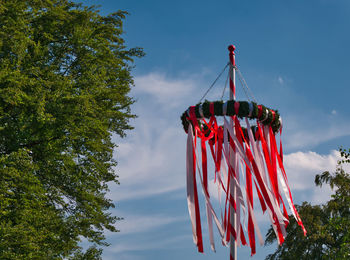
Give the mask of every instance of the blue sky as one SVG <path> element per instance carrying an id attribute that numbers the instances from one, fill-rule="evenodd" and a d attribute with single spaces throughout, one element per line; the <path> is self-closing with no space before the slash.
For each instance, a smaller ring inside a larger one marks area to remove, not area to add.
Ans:
<path id="1" fill-rule="evenodd" d="M 285 153 L 285 164 L 295 202 L 300 203 L 305 200 L 317 203 L 327 200 L 331 190 L 315 188 L 313 183 L 314 175 L 325 170 L 333 170 L 339 155 L 335 151 L 341 146 L 350 147 L 350 112 L 348 100 L 350 95 L 350 33 L 350 1 L 343 0 L 275 1 L 207 1 L 125 0 L 119 1 L 105 0 L 83 1 L 87 5 L 99 5 L 102 15 L 121 9 L 130 13 L 125 22 L 125 39 L 129 47 L 142 46 L 147 56 L 134 62 L 136 66 L 132 73 L 136 82 L 131 94 L 137 101 L 131 109 L 139 117 L 130 123 L 136 127 L 125 139 L 114 138 L 119 147 L 114 153 L 118 163 L 116 170 L 120 178 L 121 186 L 112 185 L 109 196 L 117 203 L 112 213 L 125 218 L 116 225 L 122 231 L 117 234 L 107 233 L 108 242 L 112 245 L 104 250 L 104 259 L 134 260 L 163 259 L 229 259 L 229 250 L 217 243 L 217 254 L 210 251 L 207 231 L 204 227 L 204 255 L 197 253 L 191 237 L 192 233 L 187 207 L 185 185 L 185 148 L 186 136 L 182 129 L 179 117 L 188 106 L 196 104 L 228 61 L 227 45 L 236 44 L 236 60 L 239 68 L 258 102 L 280 111 L 284 124 L 283 138 Z M 209 100 L 219 99 L 224 85 L 225 76 L 207 96 Z M 262 259 L 278 245 L 267 247 L 257 247 L 257 254 L 251 259 Z M 260 214 L 258 218 L 263 235 L 268 227 L 268 217 Z M 249 247 L 238 248 L 238 259 L 248 259 L 250 255 Z M 238 100 L 246 100 L 244 92 L 238 89 Z"/>

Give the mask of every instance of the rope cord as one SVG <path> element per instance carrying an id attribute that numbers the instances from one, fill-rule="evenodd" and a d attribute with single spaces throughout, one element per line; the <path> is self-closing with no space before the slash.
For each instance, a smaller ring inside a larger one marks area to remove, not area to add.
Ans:
<path id="1" fill-rule="evenodd" d="M 249 94 L 248 94 L 243 82 L 242 78 L 239 76 L 239 75 L 238 73 L 238 78 L 241 84 L 243 91 L 244 91 L 247 98 L 250 103 L 251 101 L 249 97 Z"/>
<path id="2" fill-rule="evenodd" d="M 221 98 L 220 100 L 223 100 L 224 95 L 226 90 L 229 77 L 229 72 L 228 72 L 225 83 Z"/>
<path id="3" fill-rule="evenodd" d="M 256 104 L 257 102 L 252 92 L 248 86 L 242 74 L 236 65 L 234 68 L 237 72 L 238 78 L 241 84 L 242 88 L 243 89 L 248 100 L 249 101 L 251 101 L 249 97 L 251 97 L 254 101 Z M 229 62 L 228 62 L 220 73 L 201 98 L 198 103 L 200 103 L 214 86 L 218 80 L 222 75 L 226 69 L 230 64 Z M 226 90 L 229 76 L 229 72 L 228 75 L 227 75 L 224 87 L 220 100 L 223 100 L 224 95 Z"/>
<path id="4" fill-rule="evenodd" d="M 224 68 L 218 76 L 211 85 L 208 89 L 204 94 L 201 99 L 200 99 L 198 103 L 200 103 L 208 93 L 213 87 L 217 81 L 221 76 L 224 72 L 230 63 L 227 63 Z"/>
<path id="5" fill-rule="evenodd" d="M 258 103 L 257 102 L 252 92 L 248 86 L 242 74 L 238 68 L 236 64 L 235 68 L 237 72 L 239 80 L 246 95 L 249 101 L 251 100 L 249 100 L 249 96 L 250 94 L 250 96 L 254 101 L 254 102 Z M 248 90 L 249 94 L 247 93 Z"/>

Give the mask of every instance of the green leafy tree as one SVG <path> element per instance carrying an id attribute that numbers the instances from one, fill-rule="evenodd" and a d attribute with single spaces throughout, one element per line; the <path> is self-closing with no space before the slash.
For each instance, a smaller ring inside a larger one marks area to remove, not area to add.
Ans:
<path id="1" fill-rule="evenodd" d="M 302 231 L 291 215 L 290 218 L 291 222 L 287 228 L 287 235 L 285 241 L 274 253 L 267 256 L 266 260 L 285 259 L 283 260 L 302 259 L 350 259 L 350 174 L 344 171 L 343 164 L 350 164 L 350 149 L 348 150 L 340 149 L 341 158 L 338 162 L 335 173 L 331 173 L 327 171 L 315 176 L 315 182 L 318 187 L 328 183 L 334 191 L 330 199 L 327 203 L 320 205 L 311 205 L 305 202 L 297 208 L 303 221 L 304 225 L 308 232 L 305 238 Z M 275 242 L 276 238 L 271 227 L 266 236 L 266 244 L 270 244 Z"/>
<path id="2" fill-rule="evenodd" d="M 100 259 L 101 253 L 99 246 L 106 245 L 103 230 L 117 231 L 114 225 L 118 218 L 110 214 L 108 210 L 115 205 L 106 196 L 109 181 L 118 183 L 114 168 L 116 164 L 112 157 L 114 146 L 111 140 L 113 133 L 123 137 L 126 130 L 131 129 L 128 122 L 133 116 L 129 108 L 133 100 L 128 94 L 133 83 L 131 73 L 133 58 L 144 56 L 141 48 L 127 48 L 122 37 L 123 30 L 122 26 L 126 13 L 121 11 L 103 17 L 94 7 L 88 7 L 66 0 L 6 0 L 0 2 L 0 259 L 60 259 L 64 258 L 87 259 Z M 92 246 L 85 252 L 78 246 L 82 238 L 90 242 Z"/>

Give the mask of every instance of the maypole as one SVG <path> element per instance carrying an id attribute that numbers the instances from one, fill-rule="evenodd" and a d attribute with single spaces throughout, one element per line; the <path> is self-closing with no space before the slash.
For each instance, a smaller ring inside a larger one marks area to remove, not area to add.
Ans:
<path id="1" fill-rule="evenodd" d="M 227 102 L 219 101 L 210 102 L 206 101 L 190 107 L 182 114 L 181 118 L 184 129 L 187 134 L 186 166 L 187 192 L 188 208 L 192 226 L 193 240 L 197 247 L 199 252 L 204 252 L 199 201 L 197 186 L 202 187 L 205 202 L 210 244 L 213 251 L 215 251 L 215 243 L 213 233 L 213 228 L 215 223 L 223 245 L 230 245 L 230 260 L 237 260 L 237 245 L 249 245 L 251 249 L 251 255 L 255 255 L 256 249 L 255 235 L 261 245 L 265 244 L 254 214 L 253 195 L 256 194 L 262 210 L 269 218 L 279 244 L 282 244 L 286 235 L 286 228 L 289 222 L 288 207 L 306 236 L 306 231 L 295 207 L 283 163 L 282 144 L 281 139 L 278 147 L 275 136 L 282 131 L 281 117 L 277 111 L 254 102 L 236 101 L 235 72 L 237 68 L 235 60 L 235 48 L 232 44 L 228 48 L 229 52 L 229 59 L 230 97 Z M 207 147 L 208 145 L 214 163 L 215 173 L 212 177 L 217 186 L 218 200 L 221 209 L 220 216 L 215 210 L 211 201 L 212 197 L 208 188 L 208 181 L 210 177 L 207 167 L 208 162 Z M 216 117 L 223 116 L 223 125 L 218 125 Z M 256 120 L 256 126 L 250 126 L 250 120 Z M 246 127 L 241 126 L 241 122 L 244 118 Z M 222 194 L 225 198 L 225 203 L 221 200 Z M 247 222 L 249 228 L 243 228 Z M 199 138 L 201 145 L 196 145 Z M 201 156 L 197 155 L 200 150 Z"/>
<path id="2" fill-rule="evenodd" d="M 235 100 L 235 53 L 234 55 L 235 46 L 231 44 L 228 48 L 229 52 L 229 87 L 230 85 L 229 98 L 231 100 Z M 230 232 L 230 260 L 237 260 L 237 242 L 235 237 L 234 236 L 233 232 Z M 236 236 L 238 235 L 236 222 L 237 218 L 237 206 L 235 210 L 230 202 L 230 222 L 232 226 L 232 223 L 236 234 Z M 235 186 L 233 181 L 231 181 L 230 184 L 230 195 L 235 199 L 233 200 L 237 201 Z M 230 151 L 229 156 L 231 164 L 235 164 L 234 152 L 232 147 L 230 145 Z M 233 124 L 233 120 L 234 119 L 230 118 L 230 125 L 232 128 Z M 229 173 L 231 177 L 232 172 L 230 170 Z"/>

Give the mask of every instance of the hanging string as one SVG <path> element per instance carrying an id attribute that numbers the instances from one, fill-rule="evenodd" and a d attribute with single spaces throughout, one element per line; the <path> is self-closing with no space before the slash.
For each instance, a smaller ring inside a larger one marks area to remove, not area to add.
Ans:
<path id="1" fill-rule="evenodd" d="M 248 86 L 242 74 L 236 65 L 234 68 L 237 72 L 238 78 L 241 84 L 240 84 L 249 102 L 251 102 L 251 100 L 252 98 L 255 103 L 257 103 L 257 102 L 252 92 Z M 223 100 L 224 95 L 227 87 L 228 77 L 229 79 L 229 72 L 228 75 L 227 75 L 224 87 L 220 100 Z"/>
<path id="2" fill-rule="evenodd" d="M 236 71 L 238 76 L 239 82 L 240 82 L 242 87 L 249 102 L 251 102 L 250 97 L 256 104 L 257 102 L 253 94 L 245 80 L 242 74 L 236 65 L 234 68 Z M 202 101 L 209 92 L 214 86 L 218 80 L 222 75 L 225 71 L 227 67 L 228 67 L 230 63 L 228 62 L 220 73 L 217 77 L 204 94 L 201 98 L 198 103 L 202 102 Z M 229 77 L 229 72 L 228 75 L 227 75 L 224 87 L 220 100 L 224 100 L 223 99 L 227 86 L 228 79 Z"/>
<path id="3" fill-rule="evenodd" d="M 241 86 L 243 90 L 244 91 L 247 98 L 250 103 L 251 101 L 249 97 L 249 94 L 248 94 L 243 82 L 241 77 L 239 75 L 238 77 L 239 81 L 241 84 Z"/>
<path id="4" fill-rule="evenodd" d="M 224 95 L 226 90 L 229 77 L 229 72 L 228 72 L 225 83 L 221 98 L 220 100 L 223 100 Z"/>
<path id="5" fill-rule="evenodd" d="M 204 94 L 201 99 L 200 99 L 198 103 L 200 103 L 208 93 L 213 87 L 217 81 L 219 79 L 226 69 L 228 67 L 229 63 L 227 63 L 224 68 L 218 76 L 211 85 L 208 89 Z"/>
<path id="6" fill-rule="evenodd" d="M 250 101 L 249 96 L 252 98 L 255 103 L 257 103 L 257 102 L 252 92 L 248 86 L 242 74 L 238 68 L 236 64 L 235 69 L 237 71 L 238 77 L 239 80 L 246 95 L 248 100 Z M 249 95 L 248 93 L 249 91 Z"/>

